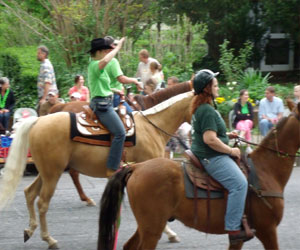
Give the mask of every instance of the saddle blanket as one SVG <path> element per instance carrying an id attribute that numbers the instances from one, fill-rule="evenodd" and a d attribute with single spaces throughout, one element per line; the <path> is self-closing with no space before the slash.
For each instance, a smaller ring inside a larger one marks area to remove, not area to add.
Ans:
<path id="1" fill-rule="evenodd" d="M 194 185 L 190 179 L 186 171 L 186 166 L 184 160 L 182 163 L 182 168 L 184 176 L 185 193 L 187 198 L 201 198 L 207 199 L 208 197 L 208 195 L 207 190 L 196 187 L 196 197 L 195 196 Z M 224 198 L 224 192 L 220 191 L 210 191 L 210 199 L 217 199 Z"/>
<path id="2" fill-rule="evenodd" d="M 111 134 L 95 135 L 97 136 L 91 135 L 92 136 L 82 135 L 78 130 L 76 124 L 76 114 L 74 113 L 70 113 L 70 120 L 71 131 L 70 136 L 71 140 L 78 142 L 80 142 L 93 145 L 105 146 L 109 147 L 111 144 Z M 124 144 L 125 147 L 130 147 L 135 146 L 136 142 L 136 138 L 135 131 L 132 136 L 126 137 Z"/>

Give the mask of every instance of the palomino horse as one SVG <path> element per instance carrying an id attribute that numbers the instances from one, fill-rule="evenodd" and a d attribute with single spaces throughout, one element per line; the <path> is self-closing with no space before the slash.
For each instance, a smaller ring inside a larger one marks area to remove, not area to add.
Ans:
<path id="1" fill-rule="evenodd" d="M 141 95 L 137 95 L 134 97 L 137 103 L 134 105 L 140 110 L 144 110 L 152 107 L 176 95 L 186 92 L 191 91 L 192 87 L 190 81 L 178 84 L 170 88 L 164 89 L 152 94 L 145 96 Z M 89 104 L 88 102 L 80 101 L 72 102 L 62 104 L 60 103 L 55 105 L 51 108 L 50 113 L 54 113 L 63 111 L 76 113 L 84 111 L 83 106 Z M 96 205 L 94 201 L 85 194 L 79 180 L 79 172 L 70 167 L 69 173 L 73 181 L 81 200 L 85 202 L 89 206 Z M 172 236 L 171 241 L 173 240 Z M 170 237 L 172 234 L 168 236 Z"/>
<path id="2" fill-rule="evenodd" d="M 138 228 L 134 234 L 124 246 L 125 250 L 155 249 L 164 227 L 168 219 L 173 218 L 179 220 L 187 226 L 194 228 L 200 231 L 215 234 L 225 234 L 224 227 L 224 218 L 226 203 L 226 199 L 214 199 L 210 201 L 211 219 L 207 228 L 207 208 L 208 204 L 206 199 L 198 199 L 196 208 L 194 200 L 185 197 L 183 174 L 181 164 L 162 158 L 157 158 L 133 165 L 118 172 L 108 183 L 102 197 L 99 227 L 98 249 L 110 250 L 114 235 L 114 225 L 119 205 L 126 185 L 130 204 L 137 222 Z M 251 227 L 256 229 L 256 236 L 262 243 L 266 249 L 279 249 L 277 238 L 277 227 L 282 218 L 284 205 L 283 193 L 292 171 L 296 154 L 300 146 L 300 104 L 298 104 L 297 110 L 289 116 L 282 119 L 269 133 L 250 155 L 257 175 L 260 188 L 257 192 L 249 192 L 247 199 L 246 211 Z M 229 247 L 241 250 L 243 243 Z M 197 214 L 193 213 L 197 208 Z"/>
<path id="3" fill-rule="evenodd" d="M 94 177 L 106 177 L 106 161 L 109 151 L 109 147 L 94 146 L 76 142 L 70 140 L 70 117 L 69 113 L 63 112 L 53 114 L 37 118 L 28 118 L 19 127 L 10 149 L 5 168 L 0 195 L 0 208 L 6 205 L 9 200 L 13 197 L 18 183 L 22 176 L 26 163 L 28 148 L 29 146 L 37 169 L 39 173 L 34 182 L 25 189 L 25 195 L 30 217 L 29 228 L 25 229 L 24 236 L 25 241 L 31 237 L 37 227 L 37 223 L 34 205 L 35 199 L 39 196 L 37 204 L 39 212 L 41 235 L 42 239 L 47 242 L 50 248 L 57 248 L 57 241 L 50 236 L 47 227 L 46 214 L 48 210 L 50 200 L 55 190 L 58 180 L 68 165 L 81 173 Z M 165 146 L 170 137 L 168 134 L 173 134 L 183 122 L 190 121 L 189 105 L 193 96 L 193 92 L 187 92 L 171 98 L 152 108 L 140 113 L 136 113 L 134 117 L 137 137 L 135 146 L 124 148 L 127 161 L 141 162 L 145 160 L 164 155 Z M 154 127 L 155 124 L 158 128 Z"/>

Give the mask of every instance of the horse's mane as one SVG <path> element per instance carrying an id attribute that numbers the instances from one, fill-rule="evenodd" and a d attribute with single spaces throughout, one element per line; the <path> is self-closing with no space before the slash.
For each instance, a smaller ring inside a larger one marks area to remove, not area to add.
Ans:
<path id="1" fill-rule="evenodd" d="M 191 90 L 191 85 L 189 81 L 181 83 L 180 83 L 172 87 L 160 90 L 147 96 L 139 95 L 134 96 L 135 101 L 141 106 L 143 111 L 144 110 L 150 108 L 172 97 L 181 93 L 187 92 Z"/>
<path id="2" fill-rule="evenodd" d="M 156 105 L 155 106 L 144 111 L 142 111 L 143 115 L 150 115 L 155 114 L 162 111 L 166 109 L 172 105 L 186 98 L 193 96 L 193 92 L 190 91 L 190 92 L 183 93 L 172 97 Z"/>

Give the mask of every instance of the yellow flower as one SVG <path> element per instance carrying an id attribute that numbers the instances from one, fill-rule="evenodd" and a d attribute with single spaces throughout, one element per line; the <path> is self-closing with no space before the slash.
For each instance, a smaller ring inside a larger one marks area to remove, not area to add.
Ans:
<path id="1" fill-rule="evenodd" d="M 225 98 L 223 97 L 217 97 L 216 100 L 218 104 L 219 102 L 219 104 L 225 101 Z"/>
<path id="2" fill-rule="evenodd" d="M 237 102 L 237 98 L 236 100 L 235 98 L 231 100 L 234 104 L 235 103 Z"/>

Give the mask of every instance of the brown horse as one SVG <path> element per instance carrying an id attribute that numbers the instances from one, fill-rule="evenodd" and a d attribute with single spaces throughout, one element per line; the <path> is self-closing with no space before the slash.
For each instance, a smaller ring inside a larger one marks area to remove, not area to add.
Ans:
<path id="1" fill-rule="evenodd" d="M 208 204 L 206 199 L 198 199 L 196 208 L 194 200 L 185 197 L 183 174 L 180 164 L 164 158 L 157 158 L 122 169 L 108 183 L 102 197 L 99 227 L 98 249 L 105 249 L 110 250 L 114 236 L 113 226 L 117 215 L 119 205 L 126 185 L 130 204 L 137 222 L 138 227 L 135 233 L 124 246 L 125 250 L 155 249 L 164 227 L 168 219 L 175 218 L 188 226 L 203 232 L 215 234 L 225 234 L 224 227 L 224 217 L 226 206 L 226 199 L 214 199 L 210 201 L 211 219 L 207 229 L 207 208 Z M 250 156 L 254 164 L 260 187 L 260 195 L 250 191 L 247 198 L 246 213 L 251 226 L 256 229 L 256 235 L 266 249 L 279 249 L 277 238 L 277 227 L 282 218 L 284 205 L 283 193 L 292 171 L 296 153 L 300 146 L 300 103 L 296 111 L 289 116 L 282 119 L 268 134 Z M 241 249 L 243 243 L 229 248 Z M 197 214 L 193 213 L 197 208 Z"/>
<path id="2" fill-rule="evenodd" d="M 135 106 L 140 110 L 144 110 L 152 107 L 172 97 L 181 93 L 187 92 L 192 90 L 190 81 L 178 84 L 171 88 L 164 89 L 150 95 L 146 96 L 141 95 L 137 95 L 134 97 L 137 103 Z M 50 109 L 50 113 L 63 112 L 61 111 L 70 112 L 76 113 L 84 111 L 83 106 L 89 104 L 88 102 L 80 101 L 72 102 L 61 104 L 63 103 L 59 103 L 55 105 Z M 69 173 L 80 197 L 81 201 L 85 201 L 88 206 L 93 206 L 97 204 L 85 194 L 79 180 L 79 172 L 70 167 Z"/>
<path id="3" fill-rule="evenodd" d="M 37 223 L 34 205 L 35 199 L 39 196 L 37 204 L 39 212 L 41 235 L 42 239 L 47 242 L 50 248 L 57 248 L 57 241 L 50 236 L 47 227 L 46 214 L 48 210 L 50 200 L 55 190 L 58 181 L 61 175 L 68 165 L 81 173 L 94 177 L 106 177 L 106 161 L 109 151 L 109 147 L 94 146 L 76 142 L 70 140 L 70 113 L 60 112 L 38 118 L 28 118 L 19 127 L 10 149 L 9 155 L 5 165 L 2 183 L 2 189 L 0 189 L 0 208 L 3 208 L 12 198 L 26 165 L 27 154 L 29 146 L 37 169 L 39 173 L 34 182 L 25 189 L 25 195 L 30 217 L 29 228 L 24 231 L 24 240 L 27 241 L 32 235 L 37 227 Z M 165 146 L 170 137 L 168 134 L 173 134 L 183 122 L 189 122 L 191 118 L 189 111 L 189 105 L 193 96 L 193 91 L 175 96 L 148 110 L 134 115 L 136 132 L 137 137 L 135 146 L 124 149 L 128 161 L 139 162 L 164 155 Z M 153 127 L 154 124 L 159 128 Z M 151 120 L 152 124 L 148 122 Z"/>

